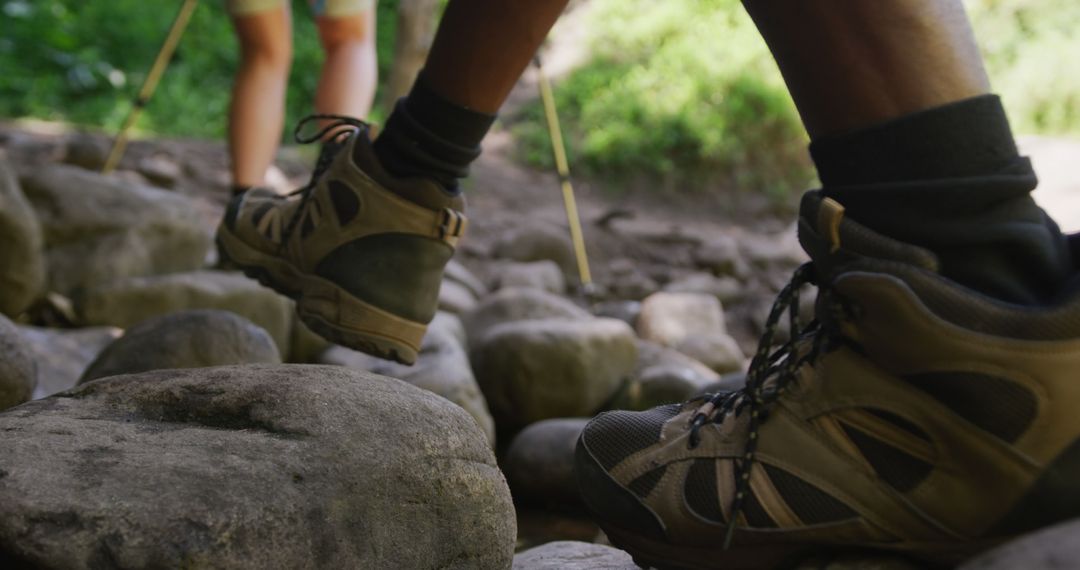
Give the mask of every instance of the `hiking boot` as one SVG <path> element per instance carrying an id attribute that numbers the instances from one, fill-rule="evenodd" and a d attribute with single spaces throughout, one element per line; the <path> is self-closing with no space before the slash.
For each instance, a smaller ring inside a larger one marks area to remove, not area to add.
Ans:
<path id="1" fill-rule="evenodd" d="M 254 190 L 232 199 L 216 237 L 222 260 L 238 267 L 264 284 L 295 299 L 298 316 L 312 330 L 330 341 L 370 354 L 408 364 L 415 363 L 427 325 L 436 313 L 443 270 L 466 226 L 463 197 L 450 194 L 434 182 L 422 179 L 397 179 L 384 172 L 373 154 L 366 124 L 356 120 L 341 118 L 313 137 L 296 140 L 306 143 L 336 132 L 324 145 L 310 184 L 285 197 L 268 191 Z"/>
<path id="2" fill-rule="evenodd" d="M 582 496 L 613 544 L 631 553 L 640 564 L 666 568 L 770 568 L 825 551 L 881 549 L 935 564 L 952 564 L 1012 536 L 1080 514 L 1080 294 L 1077 290 L 1055 305 L 1040 308 L 1002 303 L 941 277 L 934 253 L 875 233 L 844 216 L 843 206 L 812 192 L 802 202 L 799 238 L 812 259 L 779 295 L 742 389 L 643 412 L 607 412 L 589 422 L 577 444 L 576 470 Z M 820 286 L 814 322 L 798 323 L 798 288 L 813 283 Z M 793 340 L 773 349 L 773 335 L 781 319 L 790 319 Z"/>

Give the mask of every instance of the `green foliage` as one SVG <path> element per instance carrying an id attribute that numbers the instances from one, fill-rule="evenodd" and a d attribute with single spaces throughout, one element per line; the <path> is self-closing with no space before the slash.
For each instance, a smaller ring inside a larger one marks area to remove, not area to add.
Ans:
<path id="1" fill-rule="evenodd" d="M 34 117 L 116 129 L 121 124 L 172 23 L 181 1 L 165 2 L 138 0 L 112 0 L 92 3 L 83 0 L 0 0 L 0 103 L 0 117 Z M 221 137 L 225 131 L 227 107 L 239 50 L 222 0 L 200 2 L 160 85 L 136 128 L 140 130 L 173 135 Z M 295 57 L 289 84 L 286 127 L 311 111 L 322 53 L 306 1 L 293 1 Z M 379 1 L 378 41 L 381 71 L 386 69 L 391 58 L 396 1 Z"/>
<path id="2" fill-rule="evenodd" d="M 1024 133 L 1080 135 L 1080 33 L 1080 2 L 1073 0 L 969 0 L 968 5 L 994 87 L 1002 96 L 1015 130 Z"/>
<path id="3" fill-rule="evenodd" d="M 588 62 L 553 87 L 575 169 L 614 185 L 635 181 L 686 191 L 721 186 L 782 195 L 812 180 L 805 148 L 806 140 L 795 111 L 772 58 L 738 0 L 593 0 L 585 26 L 591 33 Z M 550 165 L 550 150 L 540 105 L 528 107 L 515 127 L 526 159 L 546 166 Z"/>

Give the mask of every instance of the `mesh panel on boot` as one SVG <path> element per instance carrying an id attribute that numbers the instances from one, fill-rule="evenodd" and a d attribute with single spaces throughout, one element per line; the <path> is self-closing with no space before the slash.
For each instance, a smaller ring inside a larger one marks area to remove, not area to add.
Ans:
<path id="1" fill-rule="evenodd" d="M 757 499 L 756 494 L 751 491 L 746 494 L 742 512 L 749 526 L 756 528 L 776 528 L 777 524 L 768 514 Z"/>
<path id="2" fill-rule="evenodd" d="M 628 488 L 640 498 L 644 498 L 649 495 L 662 478 L 667 468 L 667 464 L 645 474 L 635 479 L 629 483 Z"/>
<path id="3" fill-rule="evenodd" d="M 681 405 L 673 404 L 650 409 L 644 412 L 610 412 L 600 415 L 592 421 L 583 433 L 588 449 L 606 470 L 610 470 L 632 454 L 657 442 L 664 423 L 679 412 Z"/>
<path id="4" fill-rule="evenodd" d="M 684 499 L 691 510 L 700 517 L 711 522 L 720 523 L 726 522 L 719 501 L 717 486 L 715 461 L 706 459 L 696 459 L 688 471 L 684 485 Z"/>
<path id="5" fill-rule="evenodd" d="M 843 503 L 811 484 L 781 469 L 767 464 L 763 464 L 766 472 L 773 485 L 791 510 L 806 524 L 820 524 L 855 518 L 858 514 Z"/>
<path id="6" fill-rule="evenodd" d="M 879 477 L 887 483 L 902 492 L 911 491 L 932 472 L 932 465 L 906 453 L 858 429 L 842 423 L 841 427 L 871 465 Z"/>
<path id="7" fill-rule="evenodd" d="M 1037 410 L 1035 396 L 1024 387 L 1006 379 L 973 372 L 934 372 L 905 376 L 906 380 L 927 393 L 978 427 L 1008 442 L 1015 442 L 1023 433 L 1034 419 Z"/>

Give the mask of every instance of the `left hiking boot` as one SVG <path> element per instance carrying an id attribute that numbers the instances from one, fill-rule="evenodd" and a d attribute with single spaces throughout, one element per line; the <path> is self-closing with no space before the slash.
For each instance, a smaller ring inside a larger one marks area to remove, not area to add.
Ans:
<path id="1" fill-rule="evenodd" d="M 426 328 L 436 313 L 443 271 L 466 227 L 463 198 L 426 179 L 397 179 L 383 170 L 372 151 L 367 125 L 355 119 L 332 117 L 337 120 L 310 138 L 296 137 L 299 142 L 325 141 L 310 184 L 285 197 L 257 188 L 232 199 L 216 235 L 222 262 L 238 267 L 264 284 L 295 299 L 298 316 L 312 331 L 337 344 L 406 364 L 415 363 Z"/>
<path id="2" fill-rule="evenodd" d="M 1053 306 L 1036 307 L 1006 304 L 941 277 L 936 256 L 927 250 L 882 236 L 846 217 L 841 205 L 814 192 L 803 198 L 799 238 L 812 259 L 779 295 L 742 389 L 641 412 L 607 412 L 590 421 L 577 443 L 576 472 L 583 498 L 614 545 L 629 552 L 640 565 L 669 569 L 772 568 L 818 554 L 850 550 L 886 551 L 933 564 L 951 564 L 1025 531 L 1080 515 L 1080 307 L 1080 291 L 1075 290 Z M 815 320 L 804 325 L 798 321 L 798 288 L 809 283 L 819 286 Z M 792 340 L 774 348 L 773 335 L 781 319 L 789 320 Z"/>

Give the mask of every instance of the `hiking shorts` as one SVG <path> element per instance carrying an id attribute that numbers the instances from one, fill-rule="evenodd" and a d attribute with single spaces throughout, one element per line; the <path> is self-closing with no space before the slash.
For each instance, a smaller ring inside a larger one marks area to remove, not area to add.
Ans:
<path id="1" fill-rule="evenodd" d="M 314 15 L 334 18 L 349 16 L 368 11 L 374 7 L 375 0 L 308 0 Z M 230 14 L 235 16 L 255 13 L 280 7 L 289 0 L 226 0 L 226 5 Z"/>

